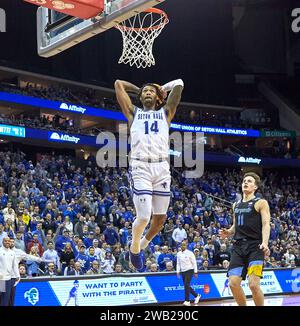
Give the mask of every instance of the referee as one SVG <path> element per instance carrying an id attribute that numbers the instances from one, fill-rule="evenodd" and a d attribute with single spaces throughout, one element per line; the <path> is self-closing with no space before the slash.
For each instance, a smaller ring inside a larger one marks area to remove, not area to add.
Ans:
<path id="1" fill-rule="evenodd" d="M 176 269 L 178 278 L 180 278 L 180 272 L 183 279 L 184 284 L 185 296 L 185 300 L 183 305 L 187 306 L 191 306 L 190 299 L 190 292 L 195 298 L 194 304 L 198 304 L 200 299 L 200 295 L 196 293 L 190 285 L 193 275 L 193 273 L 196 279 L 198 277 L 197 270 L 197 265 L 195 256 L 193 252 L 187 249 L 187 245 L 184 240 L 181 244 L 181 251 L 178 251 L 177 256 L 177 267 Z"/>

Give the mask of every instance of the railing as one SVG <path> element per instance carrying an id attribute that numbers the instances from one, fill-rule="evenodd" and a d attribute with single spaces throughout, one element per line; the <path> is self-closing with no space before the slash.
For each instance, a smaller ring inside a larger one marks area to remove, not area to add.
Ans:
<path id="1" fill-rule="evenodd" d="M 218 200 L 218 201 L 223 203 L 221 204 L 229 208 L 232 208 L 232 205 L 233 203 L 220 197 L 215 196 L 211 194 L 207 193 L 203 191 L 203 193 L 210 197 L 211 197 L 216 200 Z"/>

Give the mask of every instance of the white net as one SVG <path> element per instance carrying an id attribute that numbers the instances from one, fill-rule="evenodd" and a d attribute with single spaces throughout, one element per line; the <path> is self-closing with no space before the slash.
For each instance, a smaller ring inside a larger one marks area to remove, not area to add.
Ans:
<path id="1" fill-rule="evenodd" d="M 135 66 L 138 68 L 143 68 L 150 67 L 156 63 L 152 52 L 154 40 L 161 32 L 164 27 L 169 21 L 167 15 L 161 10 L 155 8 L 151 8 L 128 19 L 116 26 L 122 34 L 123 40 L 123 51 L 118 63 L 128 64 L 131 66 Z"/>

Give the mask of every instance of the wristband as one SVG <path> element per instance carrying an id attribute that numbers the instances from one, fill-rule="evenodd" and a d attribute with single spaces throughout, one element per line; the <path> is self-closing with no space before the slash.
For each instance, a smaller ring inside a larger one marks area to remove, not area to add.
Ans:
<path id="1" fill-rule="evenodd" d="M 184 87 L 184 83 L 182 79 L 176 79 L 178 80 L 174 80 L 170 82 L 169 82 L 162 86 L 161 87 L 163 91 L 167 92 L 171 90 L 176 86 L 180 86 Z"/>

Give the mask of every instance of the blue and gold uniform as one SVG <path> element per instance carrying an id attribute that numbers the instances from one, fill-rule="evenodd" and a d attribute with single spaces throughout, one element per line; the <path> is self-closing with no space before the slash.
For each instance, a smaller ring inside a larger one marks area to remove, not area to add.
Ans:
<path id="1" fill-rule="evenodd" d="M 259 247 L 262 242 L 262 218 L 260 213 L 255 210 L 255 203 L 262 198 L 256 197 L 246 202 L 241 200 L 237 202 L 234 208 L 235 229 L 233 250 L 232 251 L 232 256 L 228 271 L 228 276 L 240 276 L 244 281 L 247 275 L 251 275 L 253 272 L 257 277 L 262 277 L 262 273 L 264 261 L 264 253 Z"/>

